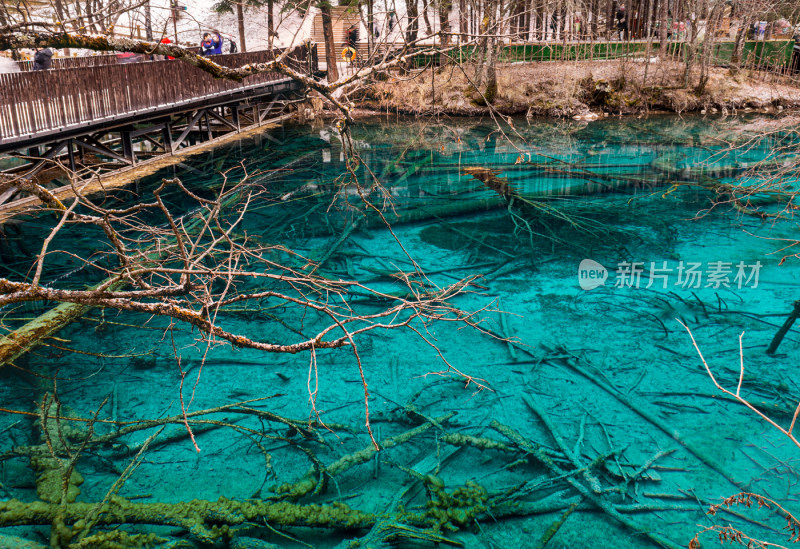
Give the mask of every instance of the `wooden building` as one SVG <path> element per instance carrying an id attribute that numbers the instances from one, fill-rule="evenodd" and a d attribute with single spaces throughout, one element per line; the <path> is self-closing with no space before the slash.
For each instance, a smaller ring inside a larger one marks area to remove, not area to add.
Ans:
<path id="1" fill-rule="evenodd" d="M 341 6 L 335 6 L 331 8 L 331 14 L 333 26 L 334 42 L 336 48 L 337 56 L 339 56 L 348 43 L 347 32 L 352 25 L 356 25 L 359 29 L 359 37 L 357 48 L 358 56 L 363 56 L 367 55 L 368 46 L 365 34 L 365 30 L 361 24 L 361 19 L 357 7 Z M 311 39 L 317 44 L 318 52 L 318 57 L 322 62 L 325 58 L 326 52 L 326 46 L 323 32 L 322 17 L 318 11 L 313 20 Z"/>

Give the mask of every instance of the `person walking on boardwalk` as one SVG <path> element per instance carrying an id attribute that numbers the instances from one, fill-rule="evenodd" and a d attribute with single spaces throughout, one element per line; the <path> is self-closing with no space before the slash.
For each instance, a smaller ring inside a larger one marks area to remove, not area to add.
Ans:
<path id="1" fill-rule="evenodd" d="M 348 47 L 355 49 L 359 38 L 359 30 L 357 24 L 352 24 L 348 29 L 346 33 L 347 37 Z"/>
<path id="2" fill-rule="evenodd" d="M 628 27 L 627 16 L 626 10 L 624 5 L 621 5 L 618 10 L 616 14 L 617 25 L 617 29 L 619 34 L 619 40 L 624 40 L 627 34 Z"/>
<path id="3" fill-rule="evenodd" d="M 165 36 L 161 38 L 160 43 L 163 44 L 171 44 L 171 40 L 167 37 Z M 168 56 L 164 57 L 169 60 L 174 60 L 174 57 Z"/>
<path id="4" fill-rule="evenodd" d="M 52 49 L 48 48 L 41 49 L 37 48 L 34 57 L 33 67 L 32 67 L 34 71 L 41 70 L 50 70 L 52 67 L 52 58 L 54 53 Z"/>
<path id="5" fill-rule="evenodd" d="M 203 36 L 200 46 L 200 54 L 204 56 L 218 55 L 222 53 L 223 40 L 219 32 L 214 31 L 214 34 L 206 32 Z"/>

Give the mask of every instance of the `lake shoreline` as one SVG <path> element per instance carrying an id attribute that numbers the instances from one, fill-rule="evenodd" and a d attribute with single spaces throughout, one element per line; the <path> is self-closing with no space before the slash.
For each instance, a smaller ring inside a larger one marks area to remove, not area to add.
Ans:
<path id="1" fill-rule="evenodd" d="M 393 75 L 386 80 L 374 82 L 352 94 L 350 98 L 358 112 L 424 115 L 481 116 L 493 112 L 507 116 L 523 114 L 556 118 L 570 118 L 590 120 L 612 115 L 635 115 L 655 113 L 720 113 L 753 112 L 772 113 L 800 106 L 800 88 L 786 83 L 786 79 L 759 72 L 715 67 L 711 69 L 708 81 L 702 92 L 693 87 L 684 87 L 684 65 L 673 61 L 644 63 L 627 60 L 597 62 L 557 62 L 498 65 L 498 94 L 491 107 L 479 105 L 481 98 L 472 91 L 467 75 L 453 67 L 409 74 L 403 77 Z M 696 87 L 697 75 L 693 74 L 691 81 Z"/>

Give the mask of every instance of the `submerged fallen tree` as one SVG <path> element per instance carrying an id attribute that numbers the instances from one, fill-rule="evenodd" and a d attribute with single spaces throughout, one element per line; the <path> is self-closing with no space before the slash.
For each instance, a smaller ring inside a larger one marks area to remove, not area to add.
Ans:
<path id="1" fill-rule="evenodd" d="M 117 495 L 144 453 L 162 431 L 158 431 L 142 444 L 135 458 L 101 502 L 80 502 L 66 495 L 69 485 L 49 484 L 55 492 L 44 501 L 26 502 L 11 500 L 0 502 L 0 527 L 51 525 L 52 547 L 134 546 L 146 547 L 169 541 L 163 537 L 135 528 L 145 526 L 171 526 L 184 530 L 199 542 L 213 544 L 265 526 L 273 531 L 296 527 L 342 531 L 367 530 L 366 540 L 410 539 L 460 546 L 445 535 L 470 526 L 476 521 L 548 513 L 564 509 L 599 509 L 637 534 L 642 534 L 661 545 L 673 549 L 679 545 L 648 531 L 645 527 L 621 515 L 652 510 L 695 511 L 693 506 L 656 504 L 628 506 L 619 497 L 624 491 L 602 489 L 598 483 L 606 474 L 606 461 L 619 459 L 615 452 L 598 456 L 586 467 L 564 448 L 549 449 L 525 438 L 509 426 L 494 422 L 491 427 L 506 438 L 506 442 L 482 436 L 448 432 L 447 427 L 452 414 L 423 421 L 419 426 L 382 441 L 379 448 L 384 451 L 409 442 L 431 430 L 442 430 L 439 440 L 455 449 L 468 448 L 507 455 L 515 463 L 529 462 L 532 467 L 543 467 L 547 475 L 493 492 L 472 481 L 448 490 L 438 472 L 430 472 L 423 462 L 411 467 L 398 467 L 423 488 L 425 496 L 423 501 L 399 499 L 400 509 L 383 512 L 353 508 L 343 503 L 299 503 L 299 499 L 326 491 L 327 481 L 376 458 L 376 449 L 370 446 L 324 466 L 316 459 L 310 474 L 292 483 L 279 486 L 272 497 L 237 501 L 222 497 L 215 501 L 195 500 L 177 503 L 140 503 Z M 95 436 L 91 427 L 97 420 L 95 415 L 84 432 L 85 439 L 50 448 L 56 455 L 71 452 L 74 460 L 81 452 L 98 444 L 121 438 L 124 434 L 181 420 L 177 418 L 147 422 L 109 435 Z M 668 452 L 654 457 L 625 482 L 646 479 L 648 469 Z M 192 413 L 191 421 L 199 426 L 216 409 Z M 48 452 L 42 447 L 15 450 L 26 455 Z M 76 418 L 54 418 L 59 426 Z M 222 427 L 237 428 L 230 422 L 215 422 Z M 238 407 L 224 407 L 228 412 L 237 412 Z M 410 405 L 405 412 L 419 415 Z M 552 528 L 557 531 L 563 521 L 557 521 Z M 123 526 L 127 528 L 107 530 L 108 526 Z M 293 421 L 272 417 L 288 424 Z M 408 487 L 403 494 L 414 493 Z M 548 429 L 555 429 L 547 419 Z"/>

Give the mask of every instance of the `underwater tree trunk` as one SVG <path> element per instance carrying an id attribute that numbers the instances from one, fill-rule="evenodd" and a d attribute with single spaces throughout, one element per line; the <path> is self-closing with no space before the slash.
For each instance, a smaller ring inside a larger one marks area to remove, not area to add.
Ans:
<path id="1" fill-rule="evenodd" d="M 215 502 L 196 500 L 184 503 L 134 503 L 116 496 L 102 506 L 103 511 L 96 524 L 102 525 L 125 524 L 147 524 L 172 526 L 187 529 L 203 542 L 213 544 L 225 536 L 215 530 L 215 524 L 220 523 L 232 526 L 244 524 L 251 515 L 274 525 L 361 529 L 373 526 L 378 517 L 348 507 L 343 504 L 327 505 L 259 501 L 241 502 L 221 498 Z M 6 527 L 16 525 L 50 525 L 59 513 L 63 513 L 66 524 L 74 524 L 96 510 L 98 503 L 82 502 L 68 503 L 64 505 L 42 502 L 24 503 L 17 500 L 0 502 L 0 525 Z"/>
<path id="2" fill-rule="evenodd" d="M 786 334 L 800 315 L 800 300 L 794 302 L 793 309 L 789 316 L 774 337 L 766 351 L 768 355 L 773 355 L 776 351 Z"/>
<path id="3" fill-rule="evenodd" d="M 62 303 L 21 327 L 0 338 L 0 365 L 10 363 L 29 351 L 34 347 L 38 346 L 41 340 L 55 333 L 93 308 L 91 305 L 68 303 Z M 112 292 L 122 288 L 124 284 L 118 283 L 108 287 Z M 89 289 L 95 289 L 109 282 L 105 280 Z"/>

